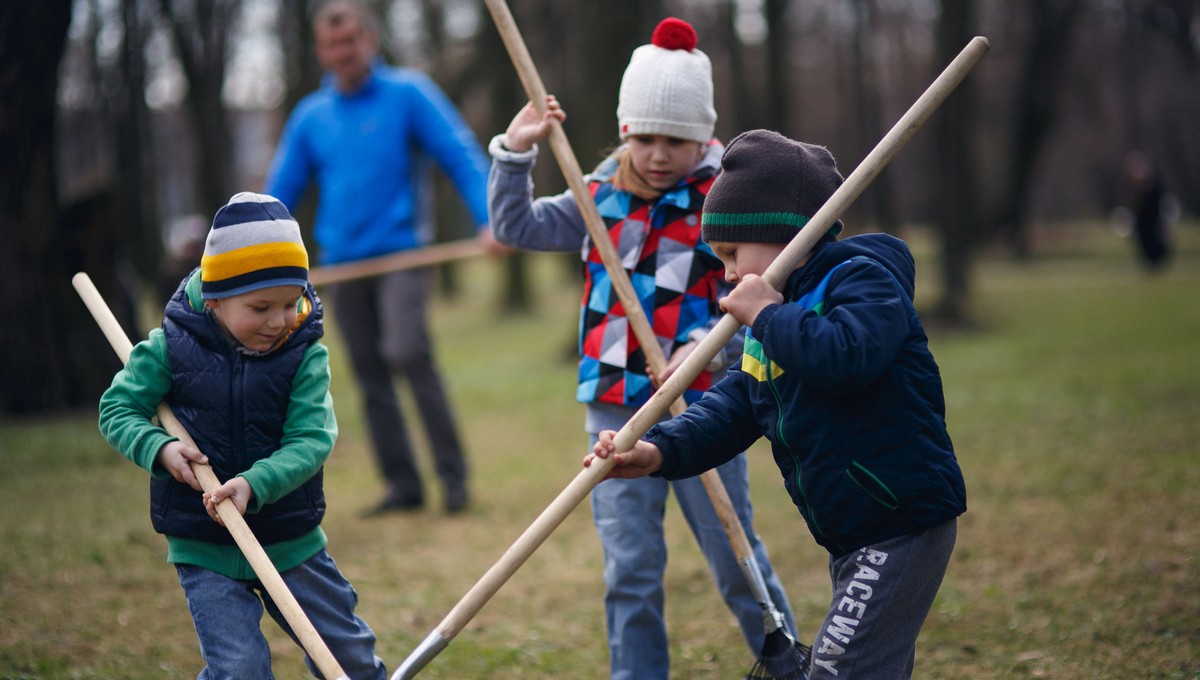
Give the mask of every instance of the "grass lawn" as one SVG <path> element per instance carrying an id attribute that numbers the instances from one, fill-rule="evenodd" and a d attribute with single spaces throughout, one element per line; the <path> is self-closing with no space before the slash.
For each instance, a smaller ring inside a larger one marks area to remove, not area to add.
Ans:
<path id="1" fill-rule="evenodd" d="M 1059 225 L 1034 260 L 1021 263 L 987 254 L 976 269 L 972 302 L 977 330 L 928 329 L 945 381 L 949 425 L 967 478 L 969 511 L 960 521 L 958 548 L 919 644 L 917 676 L 926 678 L 1200 678 L 1200 289 L 1200 225 L 1179 230 L 1177 258 L 1166 272 L 1148 276 L 1134 262 L 1129 244 L 1097 225 Z M 410 653 L 577 473 L 585 442 L 582 407 L 573 401 L 577 284 L 557 257 L 530 257 L 537 312 L 503 319 L 495 308 L 501 267 L 483 259 L 459 267 L 460 295 L 436 303 L 433 318 L 439 353 L 470 452 L 475 503 L 465 515 L 447 517 L 434 484 L 427 511 L 366 521 L 357 515 L 382 492 L 366 439 L 357 398 L 336 332 L 327 337 L 334 357 L 334 395 L 343 434 L 326 468 L 330 552 L 361 595 L 360 613 L 379 634 L 379 651 L 392 669 Z M 194 631 L 163 541 L 149 526 L 147 476 L 111 450 L 98 434 L 93 408 L 83 414 L 0 423 L 0 678 L 190 678 L 200 669 Z M 607 672 L 599 544 L 586 506 L 572 514 L 421 675 L 430 678 L 604 678 Z M 675 678 L 736 678 L 753 663 L 675 506 L 669 509 L 668 619 Z M 812 541 L 781 486 L 766 447 L 759 443 L 750 457 L 758 528 L 790 595 L 804 640 L 811 641 L 829 599 L 825 554 Z M 278 678 L 305 678 L 301 652 L 268 621 Z M 936 300 L 934 257 L 920 233 L 911 235 L 919 262 L 918 308 Z M 434 480 L 422 438 L 417 439 L 427 480 Z"/>

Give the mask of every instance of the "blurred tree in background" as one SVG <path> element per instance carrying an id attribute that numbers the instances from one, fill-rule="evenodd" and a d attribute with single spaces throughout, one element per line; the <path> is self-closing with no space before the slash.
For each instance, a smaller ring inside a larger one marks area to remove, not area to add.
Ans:
<path id="1" fill-rule="evenodd" d="M 1200 207 L 1200 76 L 1197 72 L 1200 17 L 1195 0 L 673 0 L 562 3 L 551 0 L 511 0 L 510 7 L 548 90 L 568 109 L 567 135 L 585 172 L 617 143 L 615 112 L 619 80 L 634 46 L 646 43 L 656 22 L 671 14 L 693 23 L 714 66 L 720 138 L 759 126 L 830 147 L 845 174 L 852 170 L 973 34 L 988 36 L 992 52 L 845 216 L 851 231 L 932 228 L 939 246 L 942 299 L 923 303 L 948 320 L 969 320 L 971 261 L 982 248 L 998 248 L 1017 257 L 1037 257 L 1037 234 L 1063 219 L 1104 219 L 1122 197 L 1121 157 L 1137 148 L 1152 158 L 1187 212 Z M 300 98 L 319 84 L 308 19 L 318 0 L 49 0 L 35 3 L 4 3 L 0 18 L 0 140 L 6 153 L 0 216 L 0 294 L 9 323 L 0 338 L 1 413 L 43 412 L 91 403 L 111 378 L 116 361 L 69 285 L 71 273 L 86 269 L 132 332 L 140 329 L 134 314 L 175 240 L 172 227 L 191 215 L 206 220 L 233 192 L 259 189 L 284 118 Z M 504 128 L 526 97 L 483 3 L 478 0 L 372 0 L 382 20 L 387 61 L 426 70 L 455 101 L 483 144 Z M 439 178 L 433 194 L 440 240 L 460 239 L 471 231 L 464 207 Z M 522 258 L 504 263 L 503 309 L 529 309 L 536 297 L 522 278 Z M 548 153 L 534 173 L 539 196 L 566 188 Z M 302 207 L 297 214 L 306 230 L 312 222 Z"/>

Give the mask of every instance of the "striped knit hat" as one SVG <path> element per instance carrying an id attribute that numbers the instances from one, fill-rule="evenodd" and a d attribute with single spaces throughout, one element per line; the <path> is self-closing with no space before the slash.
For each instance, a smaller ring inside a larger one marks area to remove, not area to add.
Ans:
<path id="1" fill-rule="evenodd" d="M 201 264 L 201 290 L 203 299 L 222 299 L 268 287 L 291 285 L 306 287 L 308 280 L 308 257 L 298 225 L 283 204 L 270 195 L 243 192 L 235 195 L 215 215 L 206 242 Z"/>
<path id="2" fill-rule="evenodd" d="M 789 243 L 843 182 L 833 157 L 826 148 L 793 140 L 773 131 L 753 130 L 741 134 L 730 141 L 722 158 L 722 169 L 706 197 L 702 213 L 702 238 L 707 241 Z M 843 227 L 839 220 L 822 237 L 833 240 Z"/>

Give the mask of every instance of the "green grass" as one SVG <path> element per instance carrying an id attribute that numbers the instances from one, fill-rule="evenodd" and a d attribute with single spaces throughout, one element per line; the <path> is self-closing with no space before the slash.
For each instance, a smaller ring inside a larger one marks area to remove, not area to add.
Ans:
<path id="1" fill-rule="evenodd" d="M 1098 226 L 1073 225 L 1029 263 L 985 256 L 978 266 L 972 303 L 978 331 L 929 330 L 945 381 L 950 429 L 967 478 L 970 510 L 961 520 L 958 549 L 920 641 L 917 676 L 925 678 L 1200 678 L 1200 311 L 1200 234 L 1194 225 L 1180 231 L 1180 253 L 1170 269 L 1155 277 L 1140 272 L 1127 247 Z M 538 311 L 504 319 L 494 310 L 499 266 L 483 259 L 462 267 L 462 296 L 436 304 L 433 314 L 439 352 L 470 451 L 476 503 L 466 516 L 445 517 L 435 486 L 430 510 L 413 515 L 361 521 L 357 514 L 381 493 L 336 332 L 328 339 L 334 354 L 334 394 L 343 435 L 327 467 L 329 550 L 363 597 L 359 612 L 379 634 L 379 652 L 393 667 L 405 658 L 578 472 L 583 449 L 582 408 L 572 400 L 577 287 L 556 259 L 533 257 Z M 0 423 L 0 678 L 192 678 L 200 667 L 193 630 L 162 539 L 149 528 L 147 479 L 98 437 L 94 410 L 76 416 Z M 603 678 L 606 672 L 600 550 L 586 506 L 571 515 L 420 676 L 433 678 Z M 676 508 L 669 511 L 668 615 L 675 677 L 734 678 L 754 661 L 724 607 Z M 758 527 L 786 584 L 805 638 L 813 635 L 829 598 L 824 554 L 811 540 L 781 487 L 769 456 L 760 444 L 750 460 Z M 268 621 L 278 678 L 304 677 L 300 651 Z M 934 262 L 919 233 L 913 236 L 920 266 L 919 306 L 934 300 Z"/>

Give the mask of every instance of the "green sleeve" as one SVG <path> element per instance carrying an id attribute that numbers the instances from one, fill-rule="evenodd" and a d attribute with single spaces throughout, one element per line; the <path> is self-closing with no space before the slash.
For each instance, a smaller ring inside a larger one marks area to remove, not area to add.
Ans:
<path id="1" fill-rule="evenodd" d="M 171 385 L 166 338 L 160 329 L 154 329 L 146 340 L 135 345 L 124 368 L 116 374 L 111 385 L 102 396 L 99 405 L 99 427 L 103 436 L 118 452 L 155 476 L 167 476 L 167 471 L 156 465 L 157 455 L 164 444 L 177 440 L 153 422 L 156 407 L 165 397 Z"/>
<path id="2" fill-rule="evenodd" d="M 249 482 L 254 496 L 246 512 L 257 512 L 264 505 L 275 502 L 298 487 L 318 472 L 332 451 L 338 432 L 330 390 L 330 374 L 327 348 L 320 343 L 313 343 L 305 354 L 295 376 L 280 449 L 268 457 L 258 461 L 241 475 Z"/>

